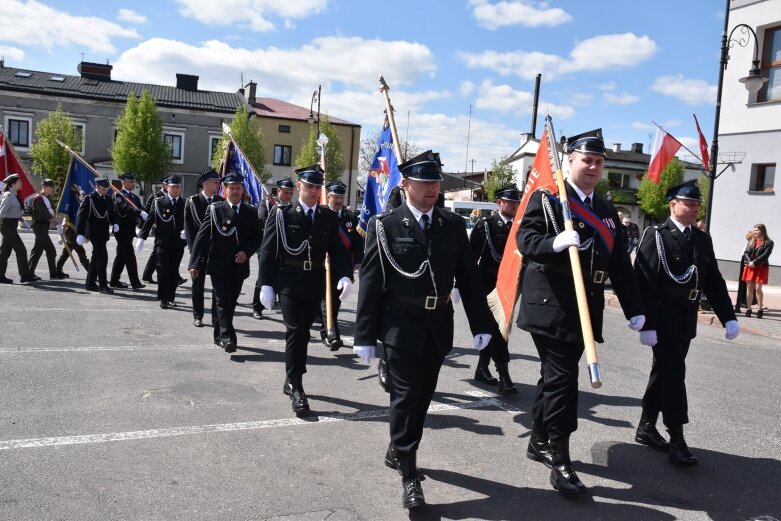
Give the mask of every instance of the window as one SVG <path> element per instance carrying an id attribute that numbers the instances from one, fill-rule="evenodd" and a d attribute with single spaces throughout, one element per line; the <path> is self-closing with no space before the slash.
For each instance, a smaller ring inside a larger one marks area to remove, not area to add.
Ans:
<path id="1" fill-rule="evenodd" d="M 217 151 L 221 137 L 217 135 L 210 135 L 209 138 L 209 144 L 210 142 L 209 151 L 208 164 L 211 164 L 215 154 Z"/>
<path id="2" fill-rule="evenodd" d="M 774 178 L 776 166 L 775 164 L 757 164 L 752 165 L 749 190 L 751 192 L 774 192 Z"/>
<path id="3" fill-rule="evenodd" d="M 289 133 L 291 132 L 291 128 L 290 125 L 279 125 L 278 128 L 278 132 L 281 133 Z"/>
<path id="4" fill-rule="evenodd" d="M 273 164 L 283 166 L 291 166 L 292 147 L 284 145 L 274 145 L 274 155 Z"/>
<path id="5" fill-rule="evenodd" d="M 181 133 L 169 131 L 164 131 L 164 138 L 170 148 L 173 162 L 179 164 L 183 163 L 183 155 L 184 133 Z"/>
<path id="6" fill-rule="evenodd" d="M 30 146 L 31 136 L 32 118 L 8 117 L 6 120 L 6 126 L 8 130 L 8 136 L 13 146 L 19 148 L 27 148 Z"/>
<path id="7" fill-rule="evenodd" d="M 631 177 L 630 174 L 621 173 L 617 172 L 609 172 L 607 178 L 609 187 L 615 189 L 625 189 L 630 188 Z"/>
<path id="8" fill-rule="evenodd" d="M 761 64 L 761 71 L 763 76 L 769 78 L 769 80 L 758 93 L 757 101 L 762 101 L 781 100 L 781 27 L 780 27 L 765 30 L 764 45 L 764 49 Z"/>
<path id="9" fill-rule="evenodd" d="M 86 130 L 86 124 L 81 122 L 75 122 L 73 125 L 74 129 L 77 139 L 76 150 L 81 154 L 85 154 Z"/>

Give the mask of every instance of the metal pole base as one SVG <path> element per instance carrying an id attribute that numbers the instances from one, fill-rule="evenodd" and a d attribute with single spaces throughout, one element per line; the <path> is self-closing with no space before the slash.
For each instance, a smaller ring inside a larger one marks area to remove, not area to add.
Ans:
<path id="1" fill-rule="evenodd" d="M 601 375 L 600 368 L 598 363 L 592 363 L 588 365 L 590 379 L 592 388 L 597 389 L 602 388 L 602 380 Z"/>

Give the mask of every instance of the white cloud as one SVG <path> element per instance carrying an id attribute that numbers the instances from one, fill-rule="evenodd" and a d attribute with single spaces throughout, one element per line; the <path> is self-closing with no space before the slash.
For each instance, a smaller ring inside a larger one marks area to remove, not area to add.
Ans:
<path id="1" fill-rule="evenodd" d="M 643 130 L 650 130 L 655 128 L 651 123 L 639 122 L 634 122 L 630 125 L 632 129 Z"/>
<path id="2" fill-rule="evenodd" d="M 566 59 L 556 55 L 520 50 L 505 52 L 489 50 L 478 53 L 461 52 L 456 55 L 471 69 L 482 68 L 492 70 L 504 76 L 513 75 L 526 79 L 532 79 L 540 72 L 548 81 L 564 74 L 582 71 L 600 71 L 614 69 L 622 69 L 635 67 L 655 54 L 658 48 L 655 42 L 647 36 L 637 36 L 632 33 L 601 35 L 584 40 L 576 44 Z"/>
<path id="3" fill-rule="evenodd" d="M 612 91 L 616 89 L 617 88 L 617 84 L 613 81 L 609 81 L 598 86 L 600 90 L 608 91 Z"/>
<path id="4" fill-rule="evenodd" d="M 468 96 L 474 92 L 475 88 L 476 88 L 474 83 L 470 81 L 463 81 L 460 86 L 460 94 L 465 97 Z"/>
<path id="5" fill-rule="evenodd" d="M 274 30 L 275 25 L 271 18 L 293 19 L 304 18 L 319 13 L 327 7 L 327 0 L 222 0 L 218 2 L 211 0 L 176 0 L 180 7 L 180 12 L 183 16 L 195 19 L 207 25 L 237 25 L 248 28 L 254 31 L 263 32 Z M 292 20 L 283 20 L 283 26 L 287 28 L 293 25 Z"/>
<path id="6" fill-rule="evenodd" d="M 7 46 L 0 46 L 0 56 L 1 56 L 7 59 L 9 58 L 18 62 L 23 62 L 26 57 L 25 52 L 21 49 L 13 47 Z"/>
<path id="7" fill-rule="evenodd" d="M 561 8 L 550 8 L 547 2 L 523 0 L 503 0 L 492 4 L 486 0 L 471 0 L 470 3 L 473 7 L 473 15 L 479 25 L 490 30 L 495 30 L 502 27 L 519 25 L 529 27 L 547 26 L 552 27 L 569 22 L 574 18 Z"/>
<path id="8" fill-rule="evenodd" d="M 125 28 L 113 22 L 97 17 L 74 16 L 64 11 L 60 11 L 34 0 L 4 0 L 0 9 L 0 41 L 7 41 L 21 45 L 41 47 L 49 51 L 69 45 L 76 45 L 94 52 L 115 52 L 116 48 L 112 42 L 112 38 L 140 38 L 135 29 Z"/>
<path id="9" fill-rule="evenodd" d="M 378 88 L 367 90 L 347 90 L 336 93 L 323 92 L 322 96 L 321 113 L 332 114 L 336 117 L 365 126 L 378 126 L 383 120 L 384 103 L 383 98 L 378 92 Z M 427 102 L 450 98 L 450 92 L 436 91 L 409 92 L 395 89 L 390 92 L 392 104 L 396 108 L 395 115 L 396 123 L 400 133 L 406 128 L 407 114 L 421 111 Z M 308 103 L 307 99 L 299 99 L 290 101 L 303 106 Z"/>
<path id="10" fill-rule="evenodd" d="M 143 24 L 147 22 L 147 17 L 129 9 L 121 8 L 123 9 L 119 9 L 117 18 L 122 21 L 134 24 Z"/>
<path id="11" fill-rule="evenodd" d="M 593 100 L 593 96 L 589 94 L 585 93 L 572 93 L 568 98 L 571 104 L 575 106 L 585 106 L 590 104 Z"/>
<path id="12" fill-rule="evenodd" d="M 474 105 L 480 109 L 513 114 L 531 114 L 533 103 L 533 93 L 515 90 L 510 85 L 494 85 L 491 80 L 484 80 L 478 89 L 478 97 Z M 576 112 L 570 105 L 558 105 L 540 100 L 539 109 L 542 114 L 546 112 L 559 119 L 566 119 L 572 117 Z"/>
<path id="13" fill-rule="evenodd" d="M 235 91 L 240 85 L 239 77 L 242 72 L 246 81 L 253 79 L 259 83 L 259 95 L 290 99 L 296 90 L 309 96 L 320 80 L 327 78 L 324 89 L 328 90 L 330 82 L 371 90 L 377 89 L 379 76 L 383 73 L 393 88 L 414 83 L 423 77 L 433 74 L 435 68 L 433 54 L 425 45 L 402 41 L 367 40 L 359 37 L 323 37 L 297 48 L 246 49 L 233 47 L 221 41 L 210 40 L 198 45 L 160 38 L 150 39 L 124 52 L 114 64 L 114 77 L 126 80 L 169 85 L 175 84 L 175 72 L 200 75 L 199 88 L 207 90 Z"/>
<path id="14" fill-rule="evenodd" d="M 642 130 L 655 130 L 657 127 L 650 122 L 634 122 L 630 125 L 632 129 Z M 675 119 L 671 119 L 659 123 L 663 128 L 667 129 L 676 127 L 680 126 L 681 122 Z"/>
<path id="15" fill-rule="evenodd" d="M 709 84 L 703 80 L 685 78 L 682 74 L 663 76 L 656 79 L 650 89 L 665 95 L 678 98 L 685 103 L 690 105 L 711 104 L 715 103 L 717 87 Z"/>
<path id="16" fill-rule="evenodd" d="M 638 102 L 641 97 L 625 92 L 616 93 L 612 92 L 605 92 L 602 97 L 603 101 L 609 104 L 618 105 L 626 105 Z"/>

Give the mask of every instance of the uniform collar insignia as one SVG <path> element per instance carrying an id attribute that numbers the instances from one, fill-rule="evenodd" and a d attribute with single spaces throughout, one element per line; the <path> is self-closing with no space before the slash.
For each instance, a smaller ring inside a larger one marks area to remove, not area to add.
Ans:
<path id="1" fill-rule="evenodd" d="M 410 224 L 410 219 L 406 217 L 402 218 L 402 223 L 405 228 L 409 228 Z"/>

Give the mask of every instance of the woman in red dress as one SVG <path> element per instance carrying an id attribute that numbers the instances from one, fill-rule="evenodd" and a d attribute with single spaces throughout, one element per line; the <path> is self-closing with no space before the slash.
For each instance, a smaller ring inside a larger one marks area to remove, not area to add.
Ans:
<path id="1" fill-rule="evenodd" d="M 747 290 L 746 307 L 747 305 L 746 317 L 752 317 L 752 305 L 755 292 L 758 306 L 756 317 L 763 318 L 763 295 L 762 286 L 768 282 L 769 265 L 768 260 L 773 248 L 773 241 L 769 238 L 764 224 L 757 224 L 753 229 L 753 240 L 749 240 L 743 255 L 743 260 L 745 264 L 741 279 L 746 282 Z"/>

